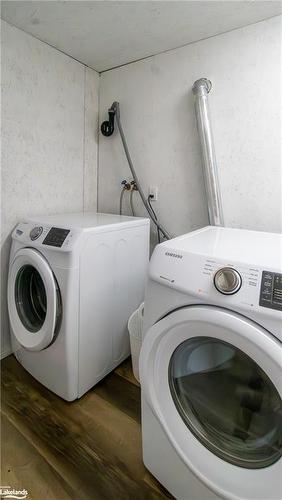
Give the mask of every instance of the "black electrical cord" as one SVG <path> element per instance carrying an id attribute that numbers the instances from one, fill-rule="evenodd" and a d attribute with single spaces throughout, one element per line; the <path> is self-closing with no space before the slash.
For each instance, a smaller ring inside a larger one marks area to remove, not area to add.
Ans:
<path id="1" fill-rule="evenodd" d="M 151 204 L 152 195 L 149 195 L 147 200 L 150 207 L 155 217 L 156 221 L 158 220 L 157 216 Z M 155 227 L 157 227 L 158 243 L 162 242 L 161 241 L 160 234 L 160 230 L 158 226 Z"/>

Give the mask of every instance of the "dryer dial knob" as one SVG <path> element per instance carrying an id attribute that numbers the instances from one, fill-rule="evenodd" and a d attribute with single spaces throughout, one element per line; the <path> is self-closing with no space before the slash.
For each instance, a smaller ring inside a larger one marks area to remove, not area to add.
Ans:
<path id="1" fill-rule="evenodd" d="M 240 288 L 242 284 L 242 279 L 238 271 L 232 268 L 228 267 L 220 268 L 216 273 L 214 277 L 214 284 L 216 288 L 220 293 L 228 295 L 236 293 Z"/>
<path id="2" fill-rule="evenodd" d="M 37 226 L 33 228 L 30 232 L 30 239 L 33 241 L 37 239 L 41 235 L 43 231 L 43 227 L 39 226 Z"/>

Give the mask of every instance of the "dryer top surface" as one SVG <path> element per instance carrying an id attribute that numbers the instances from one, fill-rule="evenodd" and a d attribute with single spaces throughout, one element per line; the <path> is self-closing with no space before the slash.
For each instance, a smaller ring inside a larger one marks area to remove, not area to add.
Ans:
<path id="1" fill-rule="evenodd" d="M 208 226 L 199 230 L 186 234 L 163 243 L 161 246 L 171 250 L 186 253 L 203 255 L 220 259 L 226 259 L 236 262 L 251 263 L 259 266 L 278 269 L 282 268 L 282 235 L 277 233 L 271 233 L 221 227 Z"/>

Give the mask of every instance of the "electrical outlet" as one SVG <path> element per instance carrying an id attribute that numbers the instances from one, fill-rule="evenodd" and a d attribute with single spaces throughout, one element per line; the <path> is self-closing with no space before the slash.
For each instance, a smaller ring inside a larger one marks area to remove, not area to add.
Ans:
<path id="1" fill-rule="evenodd" d="M 154 186 L 150 186 L 149 191 L 150 200 L 153 201 L 157 201 L 158 197 L 158 187 Z"/>

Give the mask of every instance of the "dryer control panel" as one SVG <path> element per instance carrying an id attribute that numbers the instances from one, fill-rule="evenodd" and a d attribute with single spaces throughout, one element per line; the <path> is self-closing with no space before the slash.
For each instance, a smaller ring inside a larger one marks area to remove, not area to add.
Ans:
<path id="1" fill-rule="evenodd" d="M 260 313 L 267 317 L 278 318 L 278 314 L 281 322 L 282 300 L 282 274 L 279 269 L 267 269 L 267 267 L 254 266 L 253 263 L 246 263 L 231 261 L 184 251 L 177 249 L 167 249 L 167 245 L 162 244 L 157 246 L 151 258 L 149 270 L 149 278 L 161 284 L 172 288 L 192 297 L 200 303 L 204 302 L 244 312 L 246 314 Z"/>
<path id="2" fill-rule="evenodd" d="M 265 307 L 278 310 L 282 310 L 282 273 L 275 273 L 267 271 L 263 271 L 262 274 L 259 305 Z"/>

